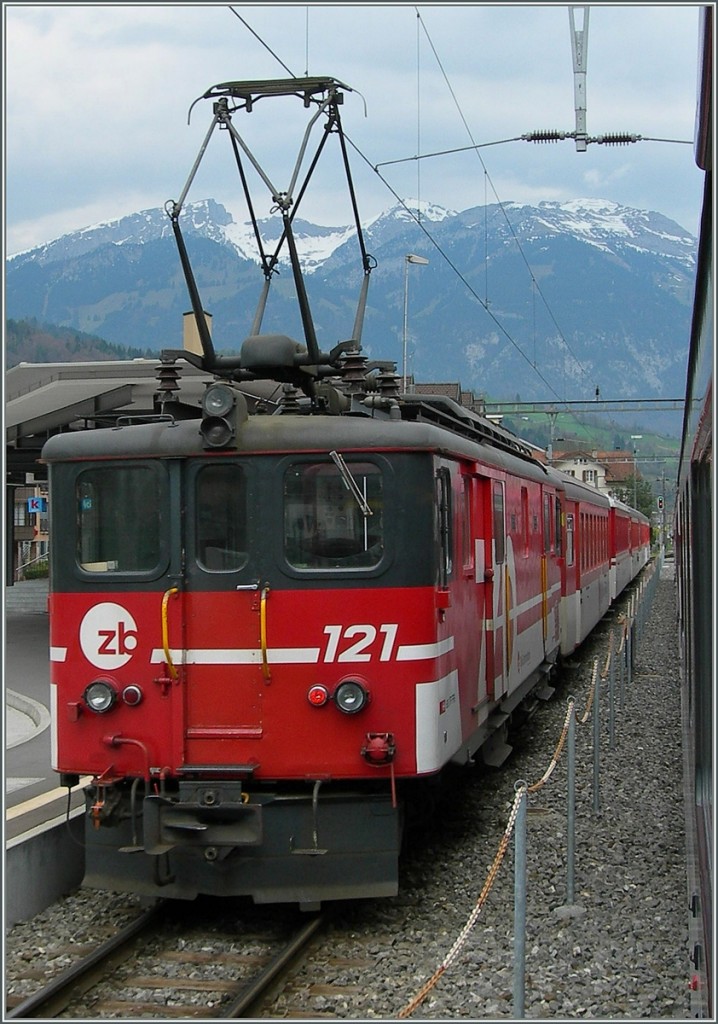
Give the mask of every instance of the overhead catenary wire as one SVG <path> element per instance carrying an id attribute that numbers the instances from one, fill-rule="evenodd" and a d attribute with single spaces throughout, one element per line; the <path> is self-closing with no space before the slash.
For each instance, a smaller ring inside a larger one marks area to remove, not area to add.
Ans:
<path id="1" fill-rule="evenodd" d="M 461 281 L 471 295 L 475 298 L 505 337 L 554 396 L 560 404 L 564 406 L 565 402 L 544 375 L 537 369 L 518 343 L 492 311 L 488 303 L 483 300 L 453 261 L 425 226 L 425 224 L 398 194 L 390 184 L 380 173 L 376 172 L 397 201 L 423 232 L 432 246 L 436 249 L 446 263 Z M 348 135 L 345 135 L 347 141 L 353 148 L 360 158 L 375 170 L 368 159 Z"/>
<path id="2" fill-rule="evenodd" d="M 345 132 L 346 141 L 379 178 L 397 201 L 421 229 L 430 243 L 488 315 L 502 334 L 561 405 L 565 405 L 565 395 L 563 399 L 490 308 L 488 300 L 483 300 L 427 228 L 419 216 L 403 200 L 378 169 L 382 164 L 373 164 Z M 573 352 L 554 316 L 538 283 L 535 278 L 518 239 L 480 154 L 477 154 L 502 212 L 533 282 L 566 350 L 583 373 L 589 375 Z M 469 127 L 457 101 L 453 88 L 448 79 L 421 17 L 420 12 L 415 8 L 418 21 L 427 38 L 473 145 L 465 148 L 478 150 L 479 146 L 474 141 Z M 290 76 L 295 77 L 291 70 L 251 27 L 245 19 L 230 5 L 232 12 L 278 62 Z M 413 158 L 420 160 L 424 156 Z"/>
<path id="3" fill-rule="evenodd" d="M 423 30 L 463 124 L 470 139 L 475 148 L 479 160 L 516 245 L 528 272 L 532 283 L 538 293 L 551 320 L 568 352 L 587 380 L 590 380 L 590 375 L 569 345 L 535 276 L 504 206 L 492 181 L 482 157 L 476 146 L 475 140 L 436 49 L 420 14 L 417 9 L 417 14 Z M 537 373 L 538 371 L 534 364 L 527 360 Z"/>
<path id="4" fill-rule="evenodd" d="M 452 155 L 503 145 L 515 142 L 552 143 L 575 138 L 576 132 L 553 129 L 540 129 L 530 131 L 517 136 L 462 146 L 378 162 L 375 167 L 382 167 Z M 586 142 L 607 145 L 623 145 L 635 142 L 652 142 L 689 145 L 693 145 L 692 140 L 685 140 L 650 137 L 634 133 L 620 133 L 612 132 L 587 137 Z"/>
<path id="5" fill-rule="evenodd" d="M 281 59 L 255 31 L 243 17 L 237 12 L 233 6 L 229 5 L 229 9 L 245 26 L 260 43 L 278 62 L 290 76 L 290 77 L 295 78 L 297 77 Z"/>

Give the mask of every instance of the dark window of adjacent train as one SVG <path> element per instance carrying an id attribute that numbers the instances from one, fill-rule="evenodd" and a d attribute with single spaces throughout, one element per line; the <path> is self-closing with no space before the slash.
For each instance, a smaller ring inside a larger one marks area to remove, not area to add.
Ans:
<path id="1" fill-rule="evenodd" d="M 284 476 L 284 521 L 285 557 L 293 568 L 303 570 L 346 570 L 372 568 L 380 562 L 384 554 L 383 485 L 381 469 L 376 464 L 346 459 L 342 468 L 332 462 L 305 462 L 291 465 Z"/>
<path id="2" fill-rule="evenodd" d="M 247 492 L 245 472 L 242 466 L 230 462 L 202 467 L 196 476 L 195 491 L 196 523 L 196 543 L 197 561 L 205 570 L 213 572 L 228 572 L 240 570 L 248 561 L 247 528 Z"/>
<path id="3" fill-rule="evenodd" d="M 162 546 L 161 527 L 166 506 L 166 476 L 159 466 L 151 465 L 113 466 L 81 470 L 76 479 L 77 541 L 76 555 L 78 563 L 85 572 L 97 574 L 151 572 L 159 567 Z"/>

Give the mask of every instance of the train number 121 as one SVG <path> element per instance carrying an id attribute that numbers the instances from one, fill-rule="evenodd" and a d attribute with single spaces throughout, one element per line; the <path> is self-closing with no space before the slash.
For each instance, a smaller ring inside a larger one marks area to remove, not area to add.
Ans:
<path id="1" fill-rule="evenodd" d="M 389 661 L 393 654 L 398 626 L 396 622 L 377 627 L 367 624 L 359 624 L 347 626 L 339 625 L 328 625 L 323 629 L 328 638 L 324 655 L 324 662 L 369 662 L 373 655 L 372 649 L 376 643 L 381 643 L 379 661 Z"/>

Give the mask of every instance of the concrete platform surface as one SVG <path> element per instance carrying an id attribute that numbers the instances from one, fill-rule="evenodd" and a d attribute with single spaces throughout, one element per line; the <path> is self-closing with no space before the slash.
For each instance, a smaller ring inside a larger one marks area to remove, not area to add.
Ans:
<path id="1" fill-rule="evenodd" d="M 43 705 L 10 689 L 6 689 L 6 715 L 5 719 L 6 741 L 6 749 L 10 749 L 33 738 L 50 726 L 50 714 L 48 709 Z"/>

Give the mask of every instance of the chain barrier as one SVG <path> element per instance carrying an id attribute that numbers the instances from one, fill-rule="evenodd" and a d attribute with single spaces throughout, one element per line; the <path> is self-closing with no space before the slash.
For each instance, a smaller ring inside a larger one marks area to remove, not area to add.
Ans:
<path id="1" fill-rule="evenodd" d="M 535 783 L 527 787 L 527 792 L 531 794 L 538 791 L 547 783 L 558 764 L 568 734 L 571 717 L 573 713 L 575 705 L 575 700 L 572 696 L 568 701 L 567 710 L 561 734 L 555 751 L 548 768 L 542 777 Z"/>
<path id="2" fill-rule="evenodd" d="M 592 679 L 585 711 L 581 719 L 579 720 L 580 724 L 585 724 L 588 720 L 592 707 L 594 699 L 598 674 L 598 659 L 595 659 L 592 674 Z"/>
<path id="3" fill-rule="evenodd" d="M 486 902 L 505 856 L 516 822 L 516 818 L 524 796 L 538 791 L 549 781 L 559 762 L 575 711 L 575 698 L 570 696 L 560 737 L 548 767 L 541 778 L 531 786 L 522 781 L 518 786 L 507 824 L 483 887 L 474 907 L 465 924 L 444 960 L 416 994 L 398 1013 L 397 1019 L 409 1018 L 423 1002 L 457 958 L 475 925 Z M 614 657 L 619 657 L 626 651 L 627 661 L 632 657 L 631 631 L 638 626 L 638 620 L 649 595 L 649 611 L 658 575 L 653 564 L 647 581 L 641 581 L 638 588 L 629 598 L 629 610 L 619 615 L 618 620 L 621 627 L 621 638 L 616 651 L 613 630 L 609 638 L 609 647 L 601 678 L 605 679 L 612 670 Z M 595 658 L 593 667 L 591 682 L 585 710 L 578 722 L 584 726 L 588 721 L 596 695 L 599 676 L 599 659 Z"/>
<path id="4" fill-rule="evenodd" d="M 517 791 L 507 825 L 483 887 L 474 908 L 459 935 L 444 960 L 431 977 L 422 987 L 416 995 L 398 1014 L 398 1019 L 404 1019 L 410 1016 L 423 1001 L 456 959 L 478 919 L 503 861 L 513 831 L 521 800 L 526 792 L 525 784 Z"/>

